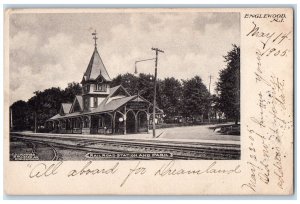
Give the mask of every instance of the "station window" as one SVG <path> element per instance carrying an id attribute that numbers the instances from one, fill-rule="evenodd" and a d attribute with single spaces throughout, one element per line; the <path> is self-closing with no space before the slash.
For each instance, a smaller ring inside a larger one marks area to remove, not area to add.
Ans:
<path id="1" fill-rule="evenodd" d="M 106 92 L 107 88 L 107 84 L 96 84 L 96 91 L 99 91 Z"/>
<path id="2" fill-rule="evenodd" d="M 88 93 L 90 90 L 90 85 L 85 85 L 83 89 L 84 91 L 84 93 Z"/>

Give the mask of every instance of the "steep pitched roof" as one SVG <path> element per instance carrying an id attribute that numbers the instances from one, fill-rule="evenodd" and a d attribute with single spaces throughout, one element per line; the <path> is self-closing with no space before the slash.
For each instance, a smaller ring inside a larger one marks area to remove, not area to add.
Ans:
<path id="1" fill-rule="evenodd" d="M 76 104 L 77 101 L 80 107 L 80 111 L 84 110 L 83 109 L 83 100 L 81 95 L 76 95 L 73 102 L 69 112 L 71 113 L 75 112 L 74 109 L 74 108 Z"/>
<path id="2" fill-rule="evenodd" d="M 108 98 L 113 96 L 118 90 L 120 90 L 124 91 L 124 92 L 127 96 L 131 96 L 130 95 L 126 89 L 121 85 L 120 85 L 110 88 L 110 93 L 108 97 Z"/>
<path id="3" fill-rule="evenodd" d="M 138 96 L 136 96 L 136 95 L 134 96 L 125 97 L 121 98 L 115 99 L 106 104 L 107 103 L 102 103 L 94 110 L 91 112 L 104 112 L 111 111 L 115 110 L 128 102 Z"/>
<path id="4" fill-rule="evenodd" d="M 68 114 L 70 111 L 72 104 L 70 103 L 64 103 L 60 104 L 62 105 L 63 112 L 66 114 Z"/>
<path id="5" fill-rule="evenodd" d="M 83 80 L 86 81 L 92 80 L 96 80 L 100 74 L 106 81 L 111 81 L 111 79 L 109 75 L 98 52 L 96 46 L 95 48 L 91 58 L 85 73 L 84 72 L 84 76 Z"/>
<path id="6" fill-rule="evenodd" d="M 94 110 L 88 113 L 97 113 L 113 111 L 122 106 L 128 102 L 136 98 L 137 96 L 135 95 L 133 96 L 126 97 L 115 99 L 106 104 L 107 103 L 101 103 L 99 107 Z M 87 113 L 73 112 L 75 113 L 70 113 L 66 115 L 60 115 L 58 114 L 49 119 L 48 121 L 62 118 L 66 118 L 79 116 L 89 114 Z"/>
<path id="7" fill-rule="evenodd" d="M 58 119 L 67 118 L 80 116 L 83 114 L 79 112 L 73 112 L 75 113 L 71 113 L 66 115 L 60 115 L 58 114 L 47 120 L 48 121 Z"/>
<path id="8" fill-rule="evenodd" d="M 52 120 L 56 119 L 61 118 L 60 114 L 56 114 L 56 115 L 52 117 L 49 119 L 47 120 L 50 121 L 48 120 Z"/>
<path id="9" fill-rule="evenodd" d="M 110 88 L 110 92 L 109 97 L 115 93 L 121 86 L 122 85 L 117 85 L 119 86 L 112 87 Z"/>
<path id="10" fill-rule="evenodd" d="M 102 112 L 102 110 L 106 104 L 110 103 L 111 99 L 115 100 L 117 99 L 113 99 L 113 98 L 118 91 L 120 90 L 124 91 L 125 95 L 125 97 L 129 97 L 131 96 L 122 85 L 120 85 L 110 88 L 110 93 L 99 105 L 94 111 L 99 112 L 99 111 Z M 124 98 L 123 95 L 122 98 Z"/>
<path id="11" fill-rule="evenodd" d="M 81 95 L 77 95 L 75 96 L 79 104 L 81 109 L 83 110 L 83 100 Z"/>
<path id="12" fill-rule="evenodd" d="M 95 109 L 88 113 L 75 112 L 64 115 L 60 115 L 58 114 L 49 119 L 48 121 L 62 118 L 77 117 L 77 116 L 86 115 L 93 113 L 100 113 L 113 111 L 119 108 L 127 103 L 127 102 L 132 101 L 139 101 L 139 102 L 143 101 L 148 103 L 151 105 L 152 105 L 150 102 L 140 96 L 134 95 L 132 96 L 128 96 L 114 99 L 108 102 L 105 100 Z M 163 112 L 161 109 L 157 108 L 158 112 L 163 113 Z"/>

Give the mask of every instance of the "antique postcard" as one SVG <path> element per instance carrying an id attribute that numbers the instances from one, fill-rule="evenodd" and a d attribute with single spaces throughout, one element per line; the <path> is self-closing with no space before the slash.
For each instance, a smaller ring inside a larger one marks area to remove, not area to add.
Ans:
<path id="1" fill-rule="evenodd" d="M 289 8 L 242 8 L 130 9 L 7 9 L 5 16 L 5 40 L 4 91 L 5 95 L 4 154 L 4 185 L 6 194 L 11 195 L 289 195 L 293 194 L 293 150 L 294 146 L 293 139 L 293 10 Z"/>

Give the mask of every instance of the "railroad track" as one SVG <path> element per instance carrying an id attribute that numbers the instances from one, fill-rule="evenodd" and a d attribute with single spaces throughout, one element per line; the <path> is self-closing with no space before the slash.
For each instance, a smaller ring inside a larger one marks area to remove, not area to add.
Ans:
<path id="1" fill-rule="evenodd" d="M 68 149 L 86 151 L 90 152 L 113 153 L 139 153 L 143 152 L 152 153 L 172 153 L 173 155 L 172 159 L 212 159 L 216 160 L 217 159 L 221 160 L 228 159 L 240 159 L 240 149 L 239 145 L 227 144 L 222 144 L 200 143 L 195 142 L 187 143 L 192 146 L 183 145 L 182 143 L 176 141 L 168 142 L 168 144 L 163 141 L 157 141 L 145 142 L 145 140 L 130 140 L 110 139 L 95 138 L 97 139 L 89 138 L 80 138 L 62 137 L 60 138 L 56 136 L 45 137 L 39 136 L 27 136 L 15 134 L 12 137 L 33 142 L 42 142 L 47 144 L 51 146 L 57 156 L 57 152 L 54 147 Z M 74 144 L 69 144 L 63 143 L 67 139 Z"/>
<path id="2" fill-rule="evenodd" d="M 31 153 L 35 155 L 37 154 L 37 144 L 46 145 L 44 146 L 50 147 L 51 151 L 52 149 L 53 155 L 52 161 L 56 161 L 60 159 L 59 158 L 57 151 L 54 146 L 51 146 L 53 145 L 47 143 L 47 142 L 35 140 L 28 139 L 22 138 L 17 138 L 20 140 L 24 142 L 25 143 L 29 144 L 29 145 L 32 149 Z"/>
<path id="3" fill-rule="evenodd" d="M 90 151 L 102 153 L 124 153 L 124 151 L 111 150 L 98 148 L 93 148 L 79 147 L 75 145 L 62 144 L 62 143 L 50 141 L 45 141 L 37 139 L 20 137 L 18 136 L 12 136 L 15 138 L 26 143 L 30 142 L 32 144 L 36 143 L 45 144 L 49 146 L 53 150 L 54 156 L 52 160 L 57 160 L 59 159 L 57 151 L 55 148 L 55 147 L 57 148 L 68 149 L 86 151 Z"/>
<path id="4" fill-rule="evenodd" d="M 56 161 L 60 159 L 59 158 L 57 151 L 53 146 L 49 144 L 49 145 L 51 148 L 54 154 L 52 161 Z"/>
<path id="5" fill-rule="evenodd" d="M 196 146 L 198 147 L 192 146 L 193 147 L 187 146 L 176 146 L 163 144 L 135 143 L 122 142 L 108 141 L 91 141 L 84 145 L 84 146 L 101 144 L 109 146 L 115 146 L 119 148 L 128 149 L 134 149 L 130 151 L 142 149 L 146 152 L 152 152 L 163 151 L 162 153 L 172 152 L 175 157 L 188 158 L 190 157 L 194 159 L 208 159 L 223 158 L 224 156 L 230 158 L 235 158 L 239 157 L 239 154 L 240 150 L 236 148 L 237 149 L 225 149 L 221 147 L 216 148 L 215 146 L 212 147 L 208 146 L 202 147 L 204 146 Z M 192 156 L 194 155 L 199 155 L 197 156 Z M 185 155 L 187 156 L 182 156 Z"/>
<path id="6" fill-rule="evenodd" d="M 84 142 L 103 141 L 108 142 L 110 141 L 115 143 L 118 142 L 118 143 L 123 141 L 124 142 L 129 143 L 127 142 L 140 143 L 144 143 L 148 144 L 149 142 L 154 143 L 163 144 L 161 143 L 166 143 L 169 145 L 173 144 L 175 145 L 179 145 L 184 144 L 187 142 L 177 141 L 173 141 L 153 140 L 149 141 L 141 139 L 130 139 L 110 138 L 97 138 L 85 137 L 83 136 L 79 138 L 72 136 L 63 135 L 49 136 L 39 136 L 25 135 L 21 133 L 14 133 L 11 135 L 16 136 L 27 137 L 43 139 L 51 139 L 62 140 L 67 139 L 71 141 L 75 141 L 80 142 L 80 141 Z M 190 145 L 207 146 L 213 147 L 232 148 L 239 149 L 241 145 L 233 144 L 220 144 L 214 143 L 194 142 L 189 142 L 186 144 Z"/>

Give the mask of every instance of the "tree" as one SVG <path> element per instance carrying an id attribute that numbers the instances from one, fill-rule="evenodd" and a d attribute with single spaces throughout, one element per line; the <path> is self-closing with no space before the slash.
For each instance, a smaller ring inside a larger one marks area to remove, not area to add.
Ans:
<path id="1" fill-rule="evenodd" d="M 191 117 L 203 116 L 203 114 L 207 112 L 209 103 L 209 97 L 210 95 L 208 91 L 206 86 L 203 84 L 202 79 L 198 76 L 196 76 L 191 79 L 187 80 L 183 80 L 183 99 L 184 97 L 183 106 L 183 114 L 186 116 L 193 116 Z"/>
<path id="2" fill-rule="evenodd" d="M 224 58 L 226 63 L 226 67 L 219 72 L 219 80 L 217 83 L 216 90 L 218 94 L 218 107 L 221 111 L 225 113 L 226 117 L 229 119 L 234 119 L 236 124 L 237 124 L 240 118 L 240 48 L 234 44 L 232 50 L 228 52 Z"/>
<path id="3" fill-rule="evenodd" d="M 128 73 L 124 74 L 120 74 L 112 80 L 112 87 L 116 86 L 121 85 L 132 95 L 137 94 L 138 82 L 138 78 L 132 74 Z"/>
<path id="4" fill-rule="evenodd" d="M 149 74 L 145 74 L 141 73 L 138 77 L 132 74 L 128 73 L 124 74 L 121 74 L 116 77 L 112 80 L 112 87 L 116 86 L 121 84 L 131 95 L 135 95 L 139 93 L 144 98 L 152 103 L 153 101 L 154 87 L 153 76 Z M 160 94 L 159 91 L 159 81 L 158 79 L 157 92 L 157 97 L 158 99 Z"/>
<path id="5" fill-rule="evenodd" d="M 154 76 L 150 74 L 142 74 L 142 72 L 139 76 L 138 80 L 138 84 L 139 94 L 147 100 L 152 103 L 153 103 L 154 95 Z M 160 85 L 160 81 L 161 80 L 157 79 L 156 94 L 157 94 L 156 96 L 157 106 L 160 107 L 160 102 L 159 104 L 160 98 L 160 93 L 159 89 Z"/>
<path id="6" fill-rule="evenodd" d="M 81 84 L 73 82 L 68 84 L 68 86 L 63 91 L 59 88 L 54 87 L 47 89 L 43 91 L 38 91 L 34 92 L 34 96 L 30 98 L 27 102 L 23 101 L 18 101 L 14 103 L 11 107 L 12 115 L 12 120 L 15 130 L 36 130 L 40 127 L 45 125 L 43 124 L 50 118 L 58 113 L 61 105 L 61 103 L 69 103 L 73 102 L 75 95 L 81 94 Z"/>
<path id="7" fill-rule="evenodd" d="M 66 98 L 64 91 L 59 88 L 52 87 L 43 91 L 38 91 L 34 92 L 35 95 L 29 99 L 27 103 L 29 108 L 31 112 L 32 113 L 28 115 L 32 130 L 36 130 L 39 126 L 43 126 L 46 121 L 47 120 L 53 116 L 58 113 L 60 106 L 62 102 L 65 102 Z"/>
<path id="8" fill-rule="evenodd" d="M 82 85 L 81 87 L 80 83 L 72 82 L 73 83 L 68 83 L 68 86 L 65 88 L 64 93 L 65 97 L 65 101 L 64 101 L 65 103 L 70 102 L 70 103 L 73 102 L 75 96 L 77 95 L 81 95 L 82 93 Z"/>
<path id="9" fill-rule="evenodd" d="M 19 100 L 12 104 L 10 108 L 11 110 L 12 123 L 11 125 L 13 130 L 17 130 L 17 131 L 21 130 L 25 130 L 30 129 L 30 124 L 27 117 L 30 111 L 29 111 L 27 103 L 25 101 Z"/>
<path id="10" fill-rule="evenodd" d="M 168 118 L 176 116 L 181 114 L 182 108 L 182 85 L 179 80 L 178 80 L 173 77 L 169 78 L 166 78 L 160 82 L 159 91 L 160 95 L 159 108 L 161 108 L 167 116 Z"/>

